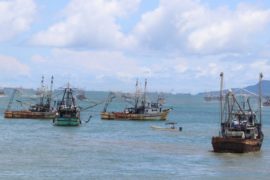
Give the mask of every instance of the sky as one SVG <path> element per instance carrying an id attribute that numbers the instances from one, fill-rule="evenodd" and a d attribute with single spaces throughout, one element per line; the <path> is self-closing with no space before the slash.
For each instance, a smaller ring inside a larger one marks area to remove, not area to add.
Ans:
<path id="1" fill-rule="evenodd" d="M 270 1 L 264 0 L 218 0 L 79 0 L 0 0 L 0 87 L 16 87 L 37 88 L 40 84 L 41 76 L 45 75 L 45 82 L 49 83 L 51 75 L 55 76 L 55 88 L 64 86 L 68 81 L 72 86 L 89 90 L 116 91 L 134 91 L 136 79 L 140 80 L 142 85 L 144 80 L 148 78 L 148 91 L 179 93 L 195 93 L 219 89 L 219 73 L 224 71 L 225 88 L 243 87 L 257 83 L 261 71 L 264 75 L 264 79 L 270 79 L 270 51 Z"/>

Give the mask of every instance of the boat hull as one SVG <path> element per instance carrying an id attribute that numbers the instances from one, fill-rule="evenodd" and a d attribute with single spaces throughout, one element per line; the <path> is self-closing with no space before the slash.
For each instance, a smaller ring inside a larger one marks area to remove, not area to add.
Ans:
<path id="1" fill-rule="evenodd" d="M 67 117 L 63 118 L 64 117 L 60 118 L 62 117 L 57 117 L 53 119 L 53 124 L 57 126 L 78 126 L 82 123 L 81 122 L 79 118 L 65 118 Z"/>
<path id="2" fill-rule="evenodd" d="M 16 119 L 14 118 L 21 119 L 51 119 L 55 118 L 56 113 L 54 112 L 40 112 L 24 111 L 5 111 L 4 116 L 6 118 L 11 118 Z"/>
<path id="3" fill-rule="evenodd" d="M 165 127 L 155 126 L 151 126 L 152 129 L 156 130 L 165 131 L 180 132 L 181 130 L 181 128 L 179 127 L 173 128 Z"/>
<path id="4" fill-rule="evenodd" d="M 159 113 L 151 114 L 137 114 L 121 112 L 102 112 L 101 115 L 101 119 L 106 120 L 139 120 L 143 121 L 152 120 L 158 120 L 162 121 L 166 120 L 169 112 L 169 110 Z"/>
<path id="5" fill-rule="evenodd" d="M 228 137 L 212 137 L 212 144 L 214 152 L 218 152 L 223 153 L 223 152 L 236 153 L 243 153 L 260 151 L 263 140 L 262 138 L 260 139 L 244 139 Z"/>

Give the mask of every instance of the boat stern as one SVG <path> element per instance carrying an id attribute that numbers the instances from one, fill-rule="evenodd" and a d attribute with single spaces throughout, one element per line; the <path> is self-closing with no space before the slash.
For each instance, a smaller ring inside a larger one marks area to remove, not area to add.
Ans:
<path id="1" fill-rule="evenodd" d="M 216 152 L 222 153 L 226 152 L 231 153 L 240 153 L 253 152 L 260 151 L 263 139 L 243 139 L 239 138 L 223 137 L 212 137 L 212 141 L 213 151 Z"/>

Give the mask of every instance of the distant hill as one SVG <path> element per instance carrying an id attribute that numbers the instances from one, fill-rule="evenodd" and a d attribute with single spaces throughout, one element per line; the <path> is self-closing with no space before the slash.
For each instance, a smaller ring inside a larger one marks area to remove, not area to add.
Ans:
<path id="1" fill-rule="evenodd" d="M 262 92 L 263 96 L 270 96 L 270 80 L 262 80 Z M 239 89 L 246 89 L 247 91 L 254 92 L 252 93 L 258 94 L 258 82 L 257 84 L 248 86 L 243 88 L 232 88 L 233 91 Z M 204 95 L 204 96 L 210 93 L 212 95 L 217 96 L 219 95 L 219 91 L 212 91 L 210 92 L 205 92 L 197 94 L 199 95 Z M 226 89 L 225 91 L 227 91 Z"/>
<path id="2" fill-rule="evenodd" d="M 262 80 L 262 92 L 263 96 L 269 96 L 270 94 L 270 81 L 268 80 Z M 258 92 L 258 82 L 257 84 L 245 87 L 244 89 L 248 90 L 249 91 L 253 92 L 257 94 Z"/>

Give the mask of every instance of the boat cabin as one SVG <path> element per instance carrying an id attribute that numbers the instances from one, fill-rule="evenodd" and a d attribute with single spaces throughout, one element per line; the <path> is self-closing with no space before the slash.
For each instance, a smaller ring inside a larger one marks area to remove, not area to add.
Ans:
<path id="1" fill-rule="evenodd" d="M 78 108 L 75 106 L 69 107 L 64 105 L 60 105 L 62 106 L 59 106 L 57 113 L 57 116 L 60 117 L 68 118 L 73 117 L 77 117 L 79 113 L 79 108 Z"/>

